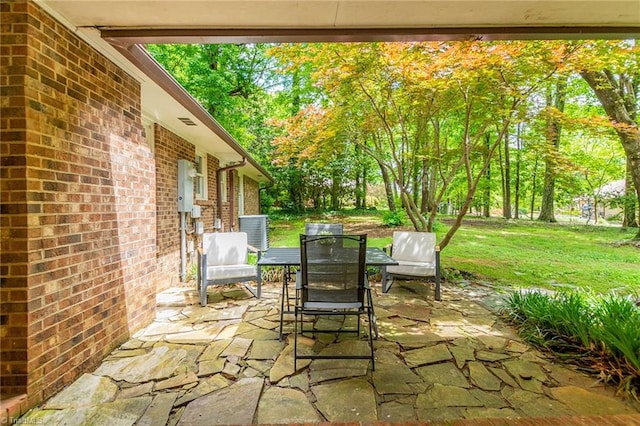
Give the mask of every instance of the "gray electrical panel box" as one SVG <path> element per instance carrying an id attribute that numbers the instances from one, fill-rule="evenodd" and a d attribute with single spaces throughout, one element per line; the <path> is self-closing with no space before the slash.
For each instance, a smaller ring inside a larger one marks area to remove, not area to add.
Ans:
<path id="1" fill-rule="evenodd" d="M 194 197 L 194 183 L 193 181 L 194 169 L 193 165 L 190 161 L 182 159 L 178 161 L 178 212 L 192 212 Z"/>
<path id="2" fill-rule="evenodd" d="M 247 232 L 248 243 L 261 251 L 269 248 L 268 227 L 268 215 L 245 215 L 239 217 L 240 232 Z"/>

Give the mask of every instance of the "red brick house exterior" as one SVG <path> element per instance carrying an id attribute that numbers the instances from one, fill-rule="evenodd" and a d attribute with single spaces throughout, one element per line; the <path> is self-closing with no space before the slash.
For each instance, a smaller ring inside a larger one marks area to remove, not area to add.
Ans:
<path id="1" fill-rule="evenodd" d="M 0 286 L 1 395 L 26 394 L 29 407 L 47 398 L 82 374 L 95 368 L 106 355 L 154 318 L 156 293 L 179 282 L 180 253 L 179 216 L 176 203 L 177 159 L 195 160 L 197 143 L 168 129 L 160 122 L 147 123 L 140 81 L 30 1 L 5 1 L 1 2 L 2 40 L 0 63 L 1 103 L 1 247 Z M 216 171 L 222 166 L 213 152 L 206 152 L 208 197 L 195 202 L 201 206 L 205 231 L 213 231 L 214 218 L 221 217 L 227 231 L 238 215 L 259 213 L 259 183 L 240 168 L 232 171 L 236 179 L 226 179 L 237 186 L 243 175 L 244 211 L 237 211 L 239 188 L 226 188 L 230 199 L 222 204 L 222 217 L 218 211 Z"/>

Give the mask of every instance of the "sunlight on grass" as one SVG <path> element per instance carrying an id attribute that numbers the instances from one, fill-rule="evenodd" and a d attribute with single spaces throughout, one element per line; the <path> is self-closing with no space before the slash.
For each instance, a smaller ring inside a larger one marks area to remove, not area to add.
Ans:
<path id="1" fill-rule="evenodd" d="M 525 220 L 519 221 L 509 221 L 498 219 L 471 218 L 466 220 L 440 256 L 444 272 L 456 270 L 472 274 L 479 279 L 510 287 L 532 287 L 555 288 L 559 286 L 573 286 L 603 293 L 613 289 L 640 290 L 640 250 L 630 245 L 616 246 L 616 242 L 631 239 L 635 234 L 634 230 L 623 231 L 615 227 L 586 226 L 547 224 Z M 368 246 L 382 247 L 391 242 L 392 232 L 398 228 L 382 228 L 381 213 L 368 213 L 360 215 L 346 212 L 341 216 L 336 213 L 329 220 L 323 216 L 292 217 L 271 219 L 271 246 L 298 246 L 298 234 L 303 232 L 305 221 L 327 222 L 332 221 L 344 223 L 347 229 L 357 226 L 360 231 L 369 233 Z M 437 230 L 440 241 L 449 229 L 444 221 Z"/>

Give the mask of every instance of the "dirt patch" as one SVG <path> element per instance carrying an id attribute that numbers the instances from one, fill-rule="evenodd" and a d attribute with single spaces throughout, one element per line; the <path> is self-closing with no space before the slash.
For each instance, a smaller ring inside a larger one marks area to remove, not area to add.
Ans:
<path id="1" fill-rule="evenodd" d="M 391 237 L 394 231 L 410 231 L 414 229 L 410 227 L 389 227 L 376 223 L 366 221 L 359 223 L 348 223 L 344 224 L 344 229 L 345 233 L 362 234 L 367 234 L 368 238 L 374 238 Z"/>

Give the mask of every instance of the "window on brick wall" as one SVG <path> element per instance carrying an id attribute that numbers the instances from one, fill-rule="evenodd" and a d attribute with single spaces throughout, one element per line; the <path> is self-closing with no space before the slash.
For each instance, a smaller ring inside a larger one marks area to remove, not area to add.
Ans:
<path id="1" fill-rule="evenodd" d="M 244 176 L 240 174 L 238 179 L 239 181 L 238 202 L 238 214 L 240 215 L 244 215 Z"/>
<path id="2" fill-rule="evenodd" d="M 194 178 L 195 187 L 196 199 L 203 200 L 207 200 L 207 172 L 206 155 L 196 151 L 195 160 L 195 165 L 196 175 Z"/>
<path id="3" fill-rule="evenodd" d="M 227 178 L 227 172 L 222 172 L 220 175 L 220 182 L 221 196 L 221 200 L 224 202 L 228 201 Z"/>

